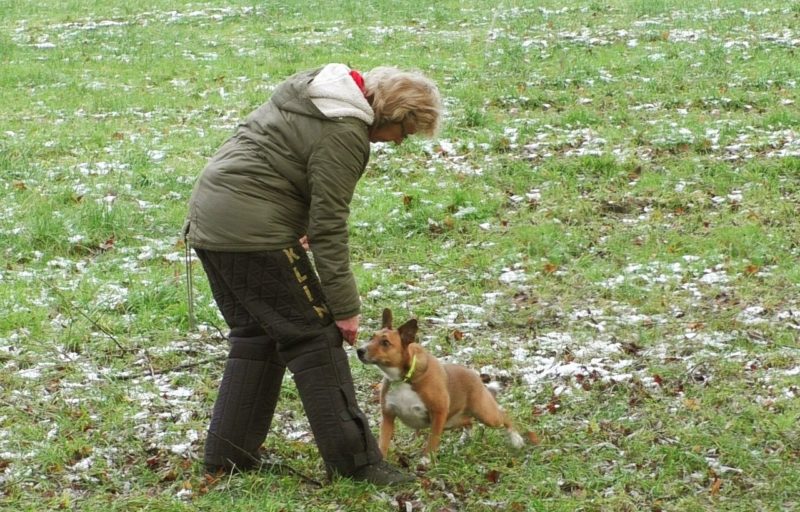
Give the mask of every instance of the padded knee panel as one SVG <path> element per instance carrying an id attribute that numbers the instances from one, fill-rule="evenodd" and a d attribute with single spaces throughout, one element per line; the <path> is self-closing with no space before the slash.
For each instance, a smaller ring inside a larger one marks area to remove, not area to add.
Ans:
<path id="1" fill-rule="evenodd" d="M 341 345 L 341 336 L 336 328 L 336 334 L 327 333 L 303 345 L 305 349 L 301 354 L 293 348 L 292 352 L 293 358 L 287 360 L 287 365 L 292 372 L 297 387 L 317 445 L 330 477 L 334 474 L 349 475 L 360 467 L 380 461 L 381 456 L 366 417 L 358 406 L 347 356 Z"/>
<path id="2" fill-rule="evenodd" d="M 204 460 L 207 466 L 214 467 L 248 469 L 258 464 L 258 450 L 266 438 L 278 399 L 285 368 L 278 358 L 273 343 L 265 337 L 252 338 L 231 338 L 231 355 L 253 356 L 253 359 L 234 357 L 228 358 L 220 386 L 206 440 Z"/>

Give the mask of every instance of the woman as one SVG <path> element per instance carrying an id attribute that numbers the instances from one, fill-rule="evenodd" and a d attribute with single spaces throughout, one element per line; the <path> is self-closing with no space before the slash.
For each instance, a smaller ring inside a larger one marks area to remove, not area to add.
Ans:
<path id="1" fill-rule="evenodd" d="M 322 68 L 296 74 L 278 86 L 269 101 L 250 114 L 213 157 L 200 176 L 190 199 L 186 233 L 208 276 L 214 298 L 230 330 L 230 349 L 204 448 L 207 471 L 251 468 L 259 464 L 258 451 L 268 432 L 286 367 L 291 371 L 329 477 L 340 475 L 377 484 L 399 483 L 412 479 L 383 461 L 366 418 L 357 403 L 343 339 L 353 346 L 359 329 L 360 300 L 349 260 L 348 229 L 349 203 L 369 158 L 370 142 L 401 142 L 412 134 L 434 135 L 439 125 L 441 106 L 437 85 L 421 74 L 382 66 L 362 75 L 342 64 L 330 64 Z M 315 268 L 311 267 L 305 249 L 313 251 Z"/>

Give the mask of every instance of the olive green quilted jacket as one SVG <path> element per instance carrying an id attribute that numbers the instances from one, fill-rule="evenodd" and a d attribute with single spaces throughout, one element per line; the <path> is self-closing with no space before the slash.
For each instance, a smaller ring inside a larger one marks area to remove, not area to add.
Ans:
<path id="1" fill-rule="evenodd" d="M 297 244 L 299 238 L 308 235 L 315 264 L 328 304 L 335 319 L 347 318 L 360 313 L 360 299 L 350 265 L 348 230 L 349 204 L 369 157 L 368 123 L 354 117 L 326 117 L 309 98 L 308 86 L 320 70 L 298 73 L 278 86 L 269 101 L 250 114 L 211 159 L 198 178 L 191 197 L 185 231 L 191 246 L 208 250 L 233 252 L 283 249 Z"/>

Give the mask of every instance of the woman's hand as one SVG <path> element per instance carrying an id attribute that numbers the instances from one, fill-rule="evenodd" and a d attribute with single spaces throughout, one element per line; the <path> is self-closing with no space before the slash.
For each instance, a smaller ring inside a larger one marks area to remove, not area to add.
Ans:
<path id="1" fill-rule="evenodd" d="M 346 319 L 338 320 L 335 323 L 342 333 L 343 337 L 348 343 L 350 346 L 354 346 L 356 342 L 360 316 L 358 315 Z"/>
<path id="2" fill-rule="evenodd" d="M 308 237 L 309 236 L 305 235 L 299 239 L 299 241 L 304 250 L 309 251 L 309 242 Z"/>

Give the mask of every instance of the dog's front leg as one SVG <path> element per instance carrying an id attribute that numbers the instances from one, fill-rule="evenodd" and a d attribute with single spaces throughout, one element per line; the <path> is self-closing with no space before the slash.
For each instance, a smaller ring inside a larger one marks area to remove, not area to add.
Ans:
<path id="1" fill-rule="evenodd" d="M 379 448 L 384 457 L 387 456 L 389 448 L 394 432 L 394 428 L 395 416 L 384 411 L 382 417 L 379 440 Z"/>
<path id="2" fill-rule="evenodd" d="M 423 455 L 432 458 L 434 457 L 438 448 L 440 441 L 447 419 L 447 413 L 446 409 L 441 411 L 431 411 L 431 429 L 427 444 L 423 451 Z"/>

